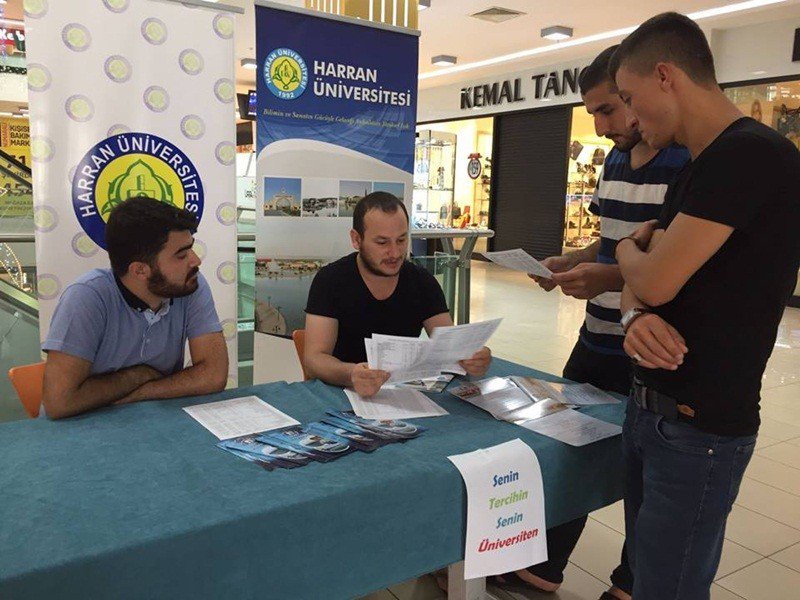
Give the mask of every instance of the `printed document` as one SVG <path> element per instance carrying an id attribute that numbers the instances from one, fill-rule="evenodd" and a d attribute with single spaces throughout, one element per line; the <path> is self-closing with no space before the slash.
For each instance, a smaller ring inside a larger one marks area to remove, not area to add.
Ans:
<path id="1" fill-rule="evenodd" d="M 466 372 L 457 362 L 469 358 L 485 345 L 496 330 L 502 319 L 447 327 L 440 327 L 434 330 L 430 339 L 374 334 L 371 339 L 365 339 L 365 348 L 370 368 L 388 371 L 391 376 L 386 385 L 435 377 L 446 371 L 462 375 Z"/>
<path id="2" fill-rule="evenodd" d="M 417 390 L 408 388 L 383 388 L 374 396 L 370 398 L 363 398 L 353 390 L 345 389 L 344 391 L 356 415 L 365 419 L 380 420 L 401 420 L 413 418 L 432 417 L 446 415 L 447 411 L 431 400 L 425 395 Z"/>
<path id="3" fill-rule="evenodd" d="M 494 252 L 482 252 L 483 256 L 495 263 L 504 267 L 515 270 L 546 278 L 551 279 L 553 274 L 550 270 L 537 260 L 522 249 L 509 250 Z"/>
<path id="4" fill-rule="evenodd" d="M 233 399 L 184 407 L 183 410 L 221 440 L 237 437 L 298 424 L 299 422 L 255 396 L 248 396 Z"/>
<path id="5" fill-rule="evenodd" d="M 618 425 L 612 424 L 568 408 L 545 417 L 521 423 L 522 427 L 573 446 L 579 447 L 593 443 L 597 441 L 622 434 L 622 428 Z"/>

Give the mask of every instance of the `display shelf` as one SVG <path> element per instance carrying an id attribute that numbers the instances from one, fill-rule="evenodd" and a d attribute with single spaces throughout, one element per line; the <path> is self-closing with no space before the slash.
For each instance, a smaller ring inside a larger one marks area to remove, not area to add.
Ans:
<path id="1" fill-rule="evenodd" d="M 425 220 L 450 227 L 453 223 L 456 147 L 457 136 L 450 133 L 424 130 L 417 133 L 415 146 L 414 181 L 412 219 L 423 216 Z M 429 215 L 438 215 L 434 220 Z"/>

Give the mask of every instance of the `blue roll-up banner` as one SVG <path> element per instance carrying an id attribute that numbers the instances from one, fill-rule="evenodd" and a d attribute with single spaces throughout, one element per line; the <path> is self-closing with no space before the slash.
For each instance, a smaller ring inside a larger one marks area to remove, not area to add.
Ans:
<path id="1" fill-rule="evenodd" d="M 304 309 L 310 284 L 319 267 L 353 251 L 349 239 L 354 205 L 365 194 L 382 189 L 404 200 L 410 213 L 412 190 L 418 67 L 418 39 L 416 31 L 384 28 L 368 22 L 266 4 L 256 6 L 258 196 L 256 224 L 256 334 L 288 335 L 304 326 Z"/>

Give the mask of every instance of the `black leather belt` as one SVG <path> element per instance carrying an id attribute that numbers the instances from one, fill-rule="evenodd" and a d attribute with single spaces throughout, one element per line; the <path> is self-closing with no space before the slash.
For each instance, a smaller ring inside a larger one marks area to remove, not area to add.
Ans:
<path id="1" fill-rule="evenodd" d="M 687 405 L 681 404 L 671 397 L 661 393 L 646 386 L 638 379 L 634 378 L 632 390 L 632 396 L 635 403 L 641 408 L 663 416 L 669 419 L 689 418 L 694 417 L 695 411 Z"/>

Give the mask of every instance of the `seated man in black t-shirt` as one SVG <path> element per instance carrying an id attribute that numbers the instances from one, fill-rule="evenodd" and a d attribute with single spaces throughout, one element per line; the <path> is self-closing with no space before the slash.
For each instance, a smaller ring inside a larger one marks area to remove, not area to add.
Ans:
<path id="1" fill-rule="evenodd" d="M 370 369 L 367 363 L 364 340 L 374 333 L 418 337 L 423 327 L 429 335 L 437 327 L 453 325 L 442 290 L 435 278 L 424 269 L 406 260 L 409 236 L 407 211 L 400 200 L 387 192 L 374 192 L 361 199 L 354 209 L 351 236 L 352 245 L 358 251 L 323 267 L 314 278 L 310 289 L 307 306 L 304 364 L 307 373 L 330 384 L 354 388 L 363 398 L 375 395 L 390 376 L 386 371 Z M 469 375 L 482 376 L 488 369 L 492 356 L 488 348 L 483 348 L 471 358 L 460 363 Z"/>
<path id="2" fill-rule="evenodd" d="M 717 85 L 712 54 L 701 28 L 687 17 L 670 12 L 648 20 L 626 39 L 615 54 L 610 70 L 644 140 L 657 149 L 678 142 L 689 150 L 692 160 L 669 187 L 659 222 L 651 222 L 617 244 L 616 255 L 625 283 L 622 297 L 624 348 L 636 363 L 633 388 L 623 432 L 626 478 L 625 509 L 628 556 L 634 575 L 633 599 L 707 599 L 720 561 L 726 521 L 755 445 L 758 428 L 761 379 L 773 347 L 783 312 L 797 281 L 800 253 L 795 228 L 800 218 L 800 154 L 792 144 L 769 127 L 743 115 Z"/>

